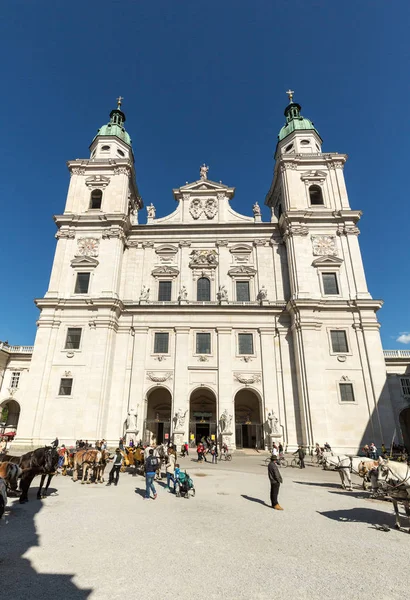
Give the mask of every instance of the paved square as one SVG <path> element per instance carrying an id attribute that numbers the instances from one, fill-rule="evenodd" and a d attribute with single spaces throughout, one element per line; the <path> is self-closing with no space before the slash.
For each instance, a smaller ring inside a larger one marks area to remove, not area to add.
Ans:
<path id="1" fill-rule="evenodd" d="M 121 473 L 119 486 L 83 485 L 59 476 L 52 480 L 57 493 L 40 502 L 35 500 L 36 487 L 31 491 L 29 503 L 21 506 L 13 500 L 0 525 L 0 567 L 2 596 L 15 599 L 49 597 L 80 600 L 144 598 L 189 600 L 193 598 L 266 599 L 278 598 L 317 599 L 402 599 L 407 597 L 410 535 L 402 531 L 380 532 L 373 524 L 395 526 L 391 503 L 366 499 L 358 486 L 352 493 L 341 491 L 338 474 L 311 467 L 304 470 L 282 469 L 283 482 L 279 498 L 284 512 L 273 511 L 269 506 L 269 484 L 263 455 L 235 457 L 231 463 L 198 465 L 189 458 L 179 460 L 195 481 L 196 498 L 177 498 L 164 490 L 164 482 L 158 486 L 158 500 L 143 501 L 144 478 Z"/>

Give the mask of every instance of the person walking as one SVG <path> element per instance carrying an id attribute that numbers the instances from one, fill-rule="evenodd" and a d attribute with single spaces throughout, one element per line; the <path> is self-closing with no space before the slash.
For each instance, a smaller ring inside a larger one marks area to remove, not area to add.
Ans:
<path id="1" fill-rule="evenodd" d="M 157 497 L 156 489 L 153 482 L 154 482 L 155 474 L 158 469 L 160 465 L 159 458 L 154 456 L 154 450 L 151 448 L 149 451 L 148 457 L 145 462 L 146 484 L 146 494 L 144 499 L 150 499 L 150 493 L 151 489 L 153 491 L 154 501 Z"/>
<path id="2" fill-rule="evenodd" d="M 299 465 L 300 469 L 305 468 L 304 457 L 305 459 L 305 452 L 300 444 L 298 447 L 298 450 L 293 454 L 296 455 L 297 453 L 299 460 Z"/>
<path id="3" fill-rule="evenodd" d="M 167 462 L 166 467 L 166 475 L 167 481 L 165 489 L 169 492 L 171 492 L 170 485 L 170 481 L 172 480 L 174 488 L 174 493 L 175 491 L 175 482 L 174 475 L 176 458 L 174 453 L 172 451 L 168 450 Z"/>
<path id="4" fill-rule="evenodd" d="M 273 454 L 271 460 L 268 467 L 268 474 L 271 487 L 270 493 L 271 503 L 272 508 L 276 510 L 283 510 L 283 509 L 278 502 L 278 497 L 280 486 L 283 481 L 277 465 L 276 458 Z"/>
<path id="5" fill-rule="evenodd" d="M 116 448 L 115 454 L 110 473 L 107 485 L 112 485 L 110 484 L 118 485 L 118 481 L 120 477 L 120 471 L 124 458 L 119 448 Z M 115 482 L 114 480 L 115 477 Z"/>
<path id="6" fill-rule="evenodd" d="M 370 456 L 373 460 L 377 460 L 377 449 L 376 445 L 372 442 L 369 449 L 370 453 Z"/>
<path id="7" fill-rule="evenodd" d="M 113 482 L 116 487 L 118 484 L 119 478 L 119 474 L 121 467 L 123 463 L 123 456 L 119 448 L 118 449 L 117 447 L 115 456 L 113 460 L 113 465 L 111 470 L 109 474 L 109 480 L 106 486 L 110 486 Z M 115 477 L 115 482 L 114 480 Z"/>
<path id="8" fill-rule="evenodd" d="M 211 447 L 211 451 L 212 461 L 213 464 L 217 464 L 218 455 L 218 451 L 217 444 L 216 445 L 215 441 Z"/>

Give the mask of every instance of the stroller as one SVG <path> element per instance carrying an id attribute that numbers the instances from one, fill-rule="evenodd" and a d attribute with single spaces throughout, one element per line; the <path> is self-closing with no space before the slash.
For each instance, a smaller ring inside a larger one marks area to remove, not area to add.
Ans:
<path id="1" fill-rule="evenodd" d="M 180 471 L 179 478 L 176 483 L 176 496 L 180 498 L 182 496 L 189 500 L 190 493 L 194 498 L 195 494 L 195 489 L 193 481 L 189 475 L 185 472 Z"/>

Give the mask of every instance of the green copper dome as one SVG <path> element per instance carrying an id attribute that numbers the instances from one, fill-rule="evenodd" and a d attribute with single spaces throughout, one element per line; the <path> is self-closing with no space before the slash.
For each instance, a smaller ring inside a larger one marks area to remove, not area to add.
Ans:
<path id="1" fill-rule="evenodd" d="M 116 136 L 128 145 L 131 146 L 132 144 L 131 139 L 124 127 L 124 123 L 126 119 L 125 114 L 121 110 L 121 104 L 119 101 L 117 109 L 113 109 L 110 114 L 110 122 L 99 129 L 94 139 L 98 136 Z"/>
<path id="2" fill-rule="evenodd" d="M 286 118 L 286 123 L 281 129 L 278 135 L 278 141 L 281 141 L 285 138 L 290 134 L 296 130 L 313 130 L 320 136 L 318 132 L 314 126 L 313 122 L 306 118 L 300 115 L 301 106 L 297 103 L 291 102 L 286 108 L 284 113 Z"/>

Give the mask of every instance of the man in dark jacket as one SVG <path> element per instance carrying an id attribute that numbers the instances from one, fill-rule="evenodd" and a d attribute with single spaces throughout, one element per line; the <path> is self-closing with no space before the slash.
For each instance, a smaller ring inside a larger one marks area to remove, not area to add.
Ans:
<path id="1" fill-rule="evenodd" d="M 282 478 L 277 465 L 276 460 L 276 456 L 272 455 L 271 457 L 271 461 L 268 467 L 268 474 L 271 486 L 270 494 L 272 507 L 276 510 L 283 510 L 283 508 L 279 505 L 278 500 L 278 496 L 280 485 L 282 482 Z"/>
<path id="2" fill-rule="evenodd" d="M 299 445 L 298 448 L 298 450 L 293 454 L 298 456 L 300 463 L 299 465 L 301 469 L 306 467 L 305 466 L 304 459 L 305 455 L 305 451 L 303 449 L 301 445 Z"/>

